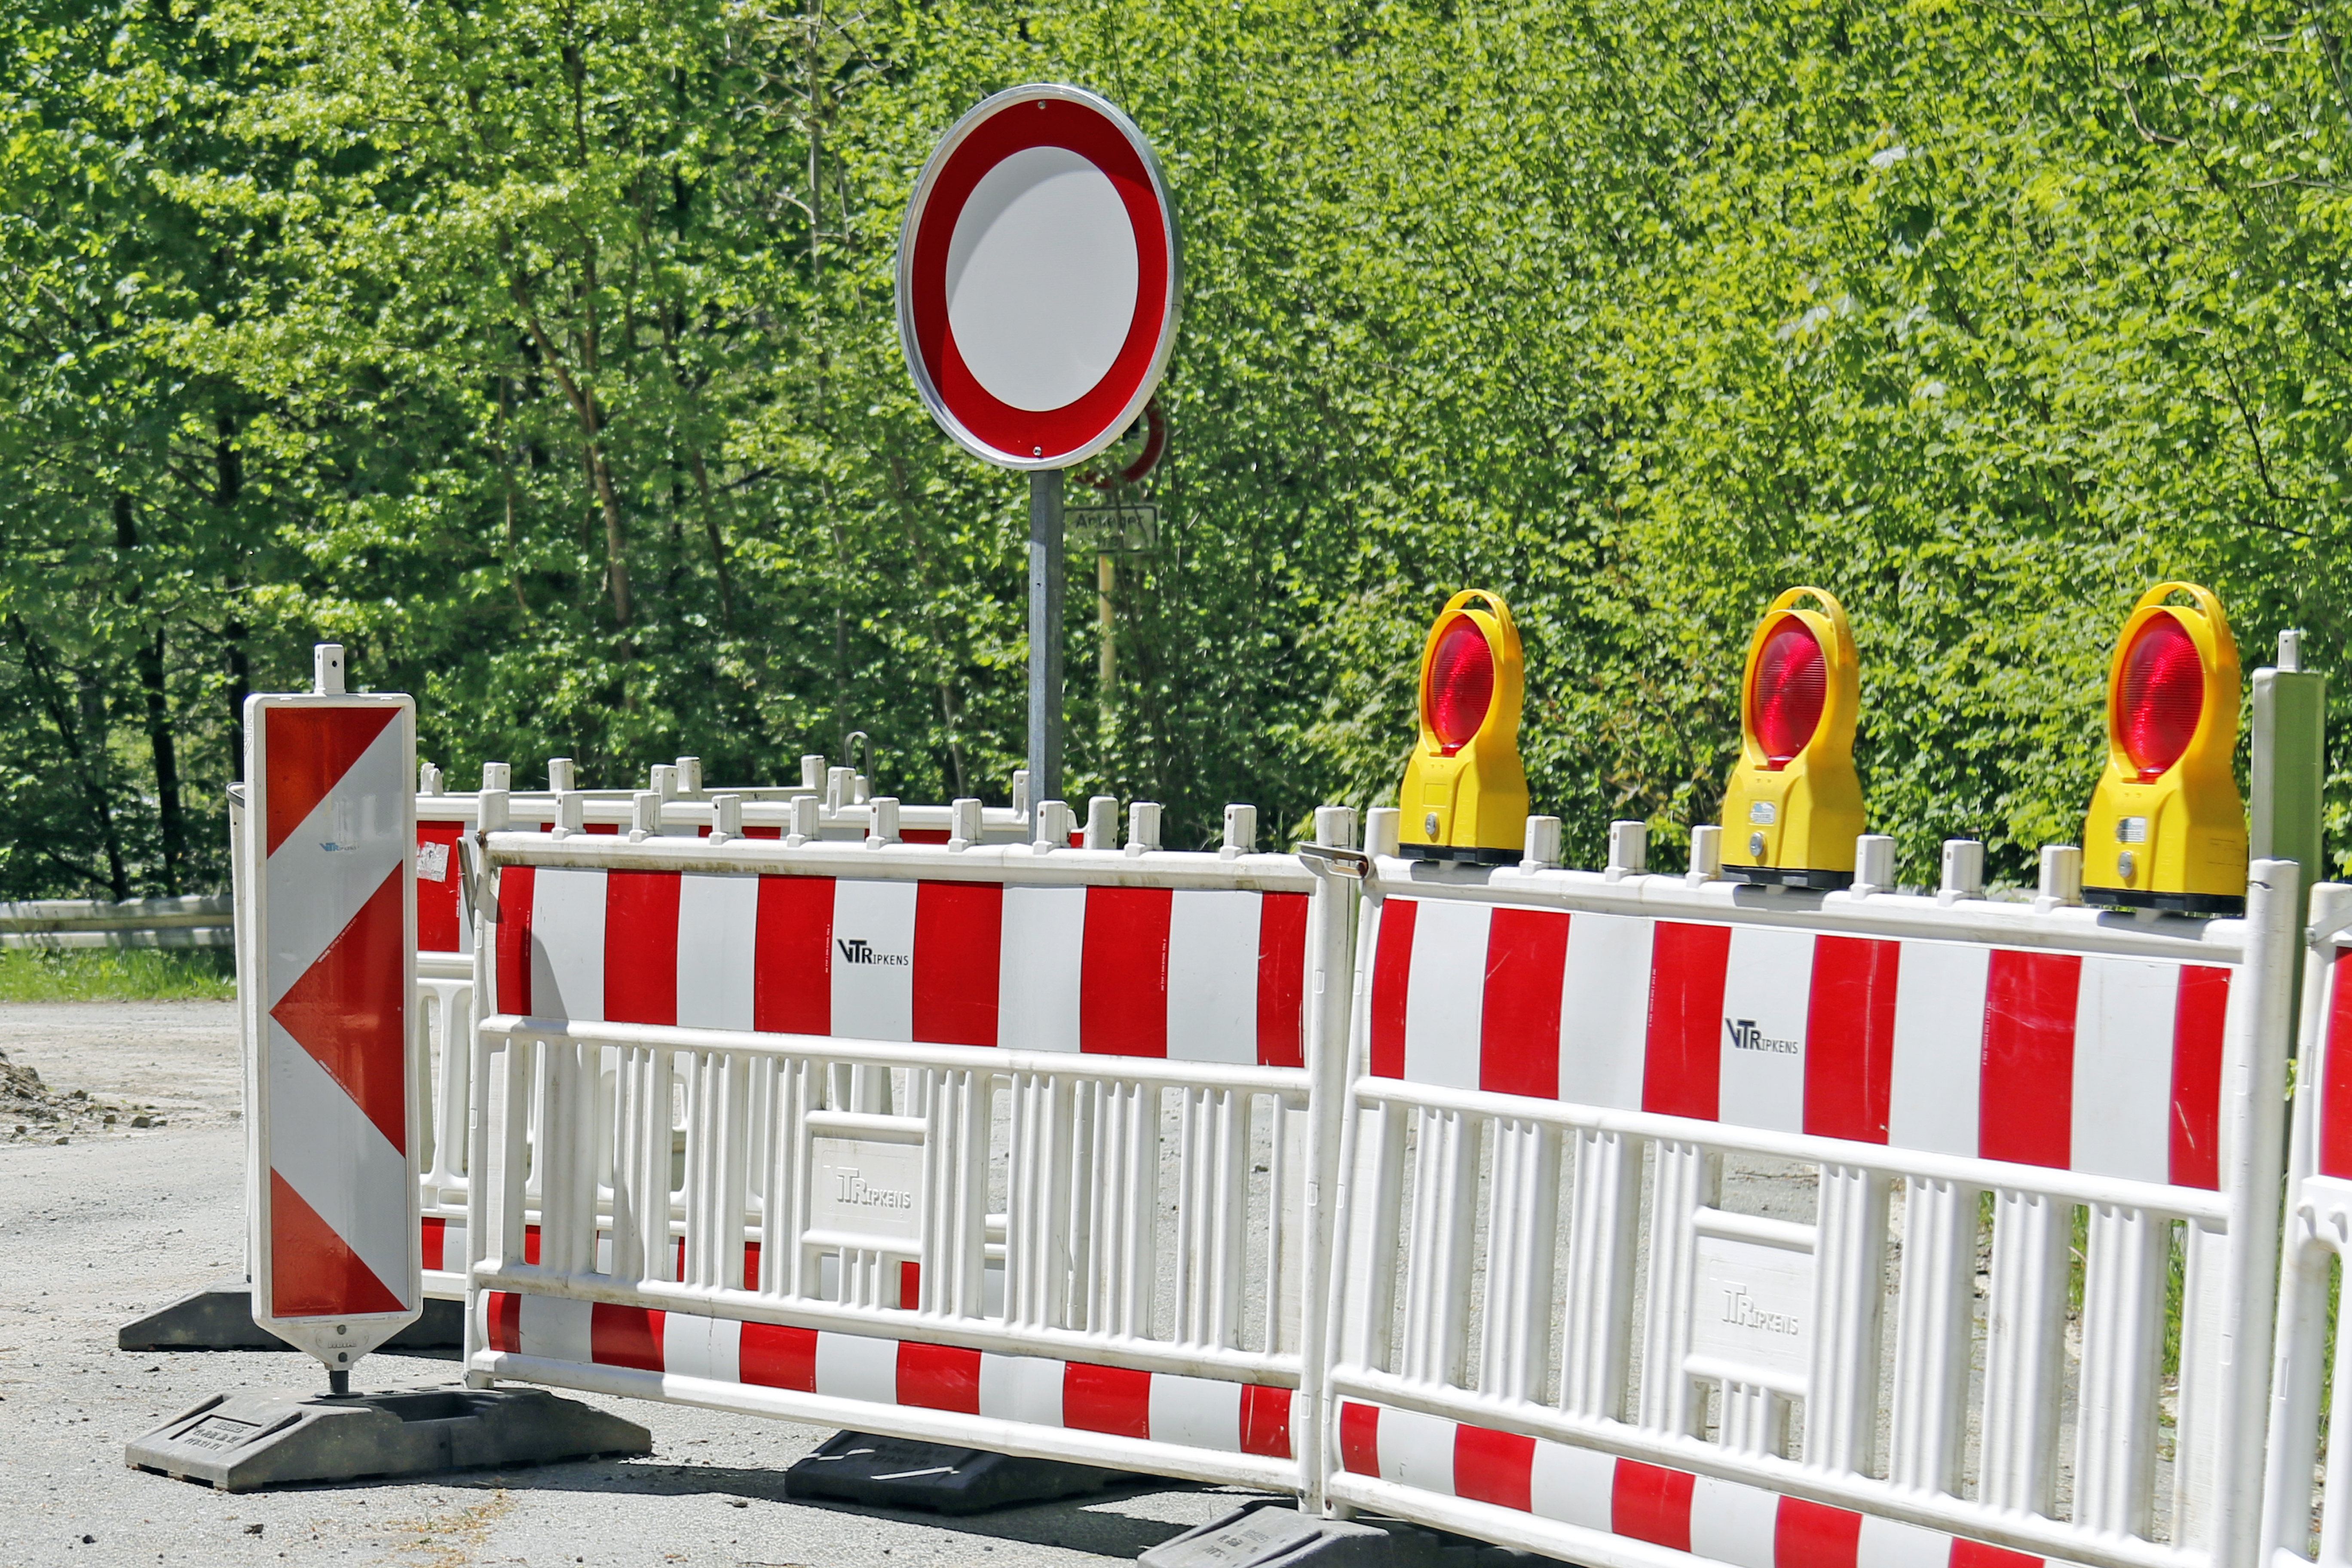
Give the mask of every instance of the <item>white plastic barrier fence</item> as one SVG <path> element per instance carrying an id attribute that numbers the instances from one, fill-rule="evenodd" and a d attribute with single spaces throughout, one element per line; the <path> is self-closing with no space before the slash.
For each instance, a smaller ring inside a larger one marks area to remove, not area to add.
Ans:
<path id="1" fill-rule="evenodd" d="M 2345 1336 L 2352 1323 L 2339 1308 L 2344 1258 L 2352 1248 L 2352 886 L 2325 883 L 2314 888 L 2288 1165 L 2282 1269 L 2262 1561 L 2271 1568 L 2285 1568 L 2315 1559 L 2325 1564 L 2352 1564 L 2352 1510 L 2326 1507 L 2326 1493 L 2352 1497 L 2352 1392 L 2346 1387 Z M 2314 1480 L 2324 1432 L 2325 1483 Z"/>
<path id="2" fill-rule="evenodd" d="M 479 823 L 479 795 L 445 792 L 437 767 L 423 768 L 417 799 L 418 987 L 414 1021 L 418 1033 L 415 1088 L 422 1111 L 421 1198 L 424 1286 L 426 1296 L 459 1300 L 465 1295 L 467 1078 L 473 1028 L 473 911 L 462 838 Z M 645 795 L 656 796 L 653 824 L 661 836 L 709 837 L 720 795 L 732 795 L 741 805 L 736 814 L 743 837 L 781 839 L 793 827 L 793 800 L 806 797 L 814 810 L 814 837 L 860 843 L 874 831 L 877 806 L 871 799 L 852 799 L 839 778 L 831 800 L 805 787 L 702 790 L 692 758 L 654 769 L 651 791 L 573 792 L 582 832 L 619 837 L 632 831 Z M 954 821 L 951 806 L 896 805 L 902 841 L 947 843 Z M 519 826 L 551 826 L 562 820 L 567 803 L 554 794 L 504 795 L 508 821 Z M 1024 822 L 1009 808 L 978 811 L 982 842 L 1015 842 L 1024 837 Z M 486 787 L 496 789 L 506 770 L 495 763 L 486 770 Z"/>
<path id="3" fill-rule="evenodd" d="M 2258 862 L 2246 920 L 2203 922 L 1864 890 L 1817 897 L 1636 875 L 1509 869 L 1465 875 L 1383 858 L 1369 878 L 1359 956 L 1335 1315 L 1330 1498 L 1602 1568 L 1711 1563 L 1748 1568 L 1986 1568 L 2043 1557 L 2120 1568 L 2251 1563 L 2255 1553 L 2276 1227 L 2284 1037 L 2296 913 Z M 2179 1352 L 2166 1348 L 2167 1290 L 2179 1268 Z"/>
<path id="4" fill-rule="evenodd" d="M 486 840 L 497 892 L 481 963 L 497 1010 L 476 1031 L 468 1373 L 688 1403 L 1213 1480 L 1316 1490 L 1319 1380 L 1328 1221 L 1353 898 L 1293 857 L 1255 854 L 1245 816 L 1225 853 L 741 841 L 494 832 Z"/>

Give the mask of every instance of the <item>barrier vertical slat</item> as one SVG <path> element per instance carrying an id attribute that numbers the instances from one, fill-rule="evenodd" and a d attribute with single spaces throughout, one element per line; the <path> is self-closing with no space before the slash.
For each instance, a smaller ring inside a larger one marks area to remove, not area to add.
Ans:
<path id="1" fill-rule="evenodd" d="M 2053 1507 L 2070 1232 L 2069 1205 L 2041 1194 L 2002 1189 L 1995 1192 L 1988 1322 L 1979 1496 L 1988 1506 L 2048 1515 Z"/>
<path id="2" fill-rule="evenodd" d="M 1969 1368 L 1979 1189 L 1958 1182 L 1915 1176 L 1907 1178 L 1888 1445 L 1887 1479 L 1899 1487 L 1951 1496 L 1959 1490 Z"/>
<path id="3" fill-rule="evenodd" d="M 1475 1239 L 1474 1225 L 1479 1138 L 1477 1125 L 1457 1110 L 1415 1108 L 1416 1137 L 1411 1242 L 1407 1254 L 1402 1374 L 1408 1379 L 1432 1383 L 1459 1383 L 1465 1361 L 1470 1263 Z"/>
<path id="4" fill-rule="evenodd" d="M 1625 1412 L 1635 1272 L 1636 1220 L 1640 1197 L 1643 1141 L 1619 1132 L 1580 1129 L 1571 1133 L 1574 1153 L 1568 1259 L 1566 1321 L 1562 1356 L 1560 1409 L 1570 1414 L 1601 1419 L 1622 1419 Z"/>
<path id="5" fill-rule="evenodd" d="M 1818 1299 L 1805 1415 L 1805 1459 L 1810 1466 L 1851 1473 L 1866 1472 L 1874 1467 L 1878 1409 L 1889 1191 L 1887 1179 L 1865 1169 L 1832 1163 L 1820 1168 L 1815 1259 Z"/>
<path id="6" fill-rule="evenodd" d="M 1325 1510 L 1330 1421 L 1328 1385 L 1341 1290 L 1334 1271 L 1342 1163 L 1349 1155 L 1348 1088 L 1351 1072 L 1350 1035 L 1360 1007 L 1369 1003 L 1368 989 L 1360 990 L 1353 940 L 1371 924 L 1368 902 L 1355 897 L 1359 883 L 1338 878 L 1325 862 L 1312 859 L 1320 891 L 1308 903 L 1302 1056 L 1308 1074 L 1307 1104 L 1297 1112 L 1305 1132 L 1298 1153 L 1301 1171 L 1296 1307 L 1301 1375 L 1289 1428 L 1302 1481 L 1302 1509 L 1312 1514 Z M 1350 848 L 1357 835 L 1354 811 L 1334 807 L 1317 811 L 1315 841 L 1328 847 Z M 1284 1234 L 1279 1217 L 1291 1210 L 1275 1207 L 1276 1236 Z M 1280 1334 L 1269 1333 L 1269 1344 L 1286 1350 Z"/>
<path id="7" fill-rule="evenodd" d="M 1121 1170 L 1103 1188 L 1109 1201 L 1105 1210 L 1110 1241 L 1106 1328 L 1113 1333 L 1148 1335 L 1158 1262 L 1160 1171 L 1159 1151 L 1160 1095 L 1158 1089 L 1138 1084 L 1120 1086 L 1108 1108 Z"/>
<path id="8" fill-rule="evenodd" d="M 2230 1283 L 2221 1300 L 2221 1330 L 2225 1345 L 2261 1346 L 2273 1331 L 2279 1263 L 2280 1173 L 2284 1154 L 2282 1111 L 2292 1012 L 2292 976 L 2304 911 L 2297 906 L 2298 874 L 2292 861 L 2256 860 L 2250 866 L 2247 902 L 2246 986 L 2231 987 L 2223 1058 L 2223 1094 L 2240 1110 L 2235 1136 L 2223 1135 L 2220 1174 L 2223 1190 L 2231 1194 Z M 2251 1561 L 2261 1540 L 2267 1391 L 2260 1375 L 2235 1378 L 2216 1456 L 2212 1539 L 2216 1555 L 2228 1562 Z"/>
<path id="9" fill-rule="evenodd" d="M 614 1110 L 612 1133 L 610 1270 L 619 1279 L 634 1281 L 649 1276 L 647 1237 L 667 1231 L 667 1194 L 650 1180 L 647 1156 L 651 1055 L 645 1047 L 630 1047 L 614 1051 Z M 665 1105 L 657 1121 L 666 1142 L 667 1119 Z"/>
<path id="10" fill-rule="evenodd" d="M 933 1315 L 978 1316 L 984 1304 L 984 1221 L 987 1135 L 984 1079 L 967 1069 L 938 1074 L 927 1103 L 925 1172 L 929 1186 L 923 1221 L 919 1310 Z"/>
<path id="11" fill-rule="evenodd" d="M 1691 1324 L 1685 1304 L 1692 1300 L 1696 1270 L 1696 1211 L 1717 1203 L 1720 1187 L 1720 1156 L 1700 1145 L 1672 1141 L 1657 1142 L 1654 1159 L 1640 1422 L 1643 1426 L 1678 1436 L 1691 1434 L 1698 1425 L 1705 1396 L 1685 1369 L 1690 1354 Z"/>
<path id="12" fill-rule="evenodd" d="M 1071 1085 L 1058 1074 L 1024 1072 L 1013 1075 L 1012 1178 L 1007 1238 L 1006 1315 L 1008 1322 L 1030 1329 L 1064 1327 L 1069 1290 L 1067 1237 L 1061 1218 L 1067 1208 L 1071 1164 Z"/>
<path id="13" fill-rule="evenodd" d="M 2216 1225 L 2193 1219 L 2183 1226 L 2184 1270 L 2173 1474 L 2173 1539 L 2184 1546 L 2210 1548 L 2219 1447 L 2226 1433 L 2225 1363 L 2220 1352 L 2224 1295 L 2231 1280 L 2230 1237 Z"/>
<path id="14" fill-rule="evenodd" d="M 1537 1122 L 1511 1121 L 1496 1124 L 1489 1204 L 1491 1214 L 1526 1216 L 1507 1226 L 1495 1226 L 1488 1258 L 1478 1386 L 1481 1392 L 1523 1401 L 1539 1398 L 1546 1373 L 1557 1223 L 1559 1138 L 1555 1131 Z"/>
<path id="15" fill-rule="evenodd" d="M 2168 1260 L 2168 1229 L 2138 1210 L 2108 1204 L 2089 1205 L 2074 1485 L 2074 1521 L 2085 1529 L 2145 1535 L 2153 1526 L 2156 1386 L 2162 1343 L 2162 1272 Z"/>
<path id="16" fill-rule="evenodd" d="M 1349 1289 L 1335 1298 L 1335 1310 L 1343 1314 L 1339 1354 L 1348 1362 L 1387 1370 L 1395 1367 L 1394 1326 L 1397 1271 L 1392 1262 L 1394 1240 L 1400 1234 L 1403 1178 L 1402 1152 L 1405 1138 L 1405 1109 L 1399 1104 L 1365 1108 L 1350 1119 L 1350 1227 L 1348 1239 L 1349 1257 L 1364 1260 L 1349 1281 Z"/>

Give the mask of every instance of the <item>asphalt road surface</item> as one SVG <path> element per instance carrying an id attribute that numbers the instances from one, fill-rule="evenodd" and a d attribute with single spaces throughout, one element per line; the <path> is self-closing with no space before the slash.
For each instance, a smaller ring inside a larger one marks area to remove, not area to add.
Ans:
<path id="1" fill-rule="evenodd" d="M 0 1295 L 0 1565 L 353 1563 L 453 1568 L 459 1564 L 664 1564 L 907 1568 L 935 1563 L 1007 1568 L 1122 1561 L 1236 1506 L 1244 1493 L 1153 1481 L 1122 1495 L 1002 1511 L 960 1521 L 786 1500 L 783 1470 L 831 1434 L 819 1428 L 656 1404 L 580 1396 L 651 1428 L 650 1458 L 232 1496 L 124 1468 L 124 1444 L 213 1392 L 324 1384 L 318 1364 L 293 1352 L 129 1353 L 113 1348 L 121 1325 L 205 1284 L 243 1272 L 241 1089 L 231 1004 L 0 1005 L 0 1054 L 37 1068 L 47 1088 L 121 1108 L 114 1125 L 80 1114 L 62 1143 L 51 1129 L 0 1127 L 0 1251 L 13 1278 Z M 453 1359 L 375 1354 L 353 1379 L 362 1390 L 448 1385 L 457 1374 Z M 163 1125 L 132 1129 L 133 1112 Z"/>

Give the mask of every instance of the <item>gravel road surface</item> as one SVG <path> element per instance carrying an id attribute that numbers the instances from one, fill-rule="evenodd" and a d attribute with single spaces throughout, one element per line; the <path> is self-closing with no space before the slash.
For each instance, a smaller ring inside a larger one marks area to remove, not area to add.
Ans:
<path id="1" fill-rule="evenodd" d="M 830 1435 L 819 1428 L 655 1404 L 580 1396 L 650 1427 L 656 1450 L 649 1458 L 232 1496 L 124 1468 L 124 1444 L 215 1391 L 322 1384 L 317 1363 L 290 1352 L 126 1353 L 113 1348 L 120 1326 L 193 1289 L 243 1272 L 241 1091 L 232 1004 L 0 1005 L 0 1054 L 37 1069 L 48 1089 L 152 1109 L 161 1128 L 78 1127 L 64 1142 L 0 1135 L 0 1244 L 19 1281 L 0 1301 L 0 1565 L 322 1563 L 452 1568 L 460 1563 L 798 1565 L 807 1568 L 905 1568 L 939 1563 L 1003 1568 L 1119 1562 L 1235 1506 L 1242 1494 L 1162 1482 L 1104 1500 L 1012 1510 L 962 1521 L 792 1502 L 783 1496 L 783 1470 Z M 354 1383 L 368 1390 L 446 1385 L 457 1378 L 453 1359 L 376 1354 L 362 1364 Z"/>

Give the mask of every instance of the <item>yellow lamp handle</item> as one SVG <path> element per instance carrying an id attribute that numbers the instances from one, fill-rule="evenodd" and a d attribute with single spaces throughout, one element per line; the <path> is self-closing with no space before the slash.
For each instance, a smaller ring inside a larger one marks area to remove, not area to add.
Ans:
<path id="1" fill-rule="evenodd" d="M 2206 618 L 2221 640 L 2231 647 L 2235 647 L 2222 605 L 2217 596 L 2202 585 L 2181 581 L 2168 581 L 2155 585 L 2143 594 L 2134 605 L 2132 614 L 2137 615 L 2140 610 L 2161 605 L 2172 593 L 2185 593 L 2191 597 L 2199 613 Z"/>
<path id="2" fill-rule="evenodd" d="M 1769 605 L 1759 626 L 1768 624 L 1774 614 L 1794 607 L 1799 598 L 1809 595 L 1816 600 L 1831 622 L 1837 639 L 1839 656 L 1850 665 L 1856 660 L 1857 655 L 1846 614 L 1837 598 L 1822 588 L 1806 585 L 1790 588 L 1780 593 Z"/>
<path id="3" fill-rule="evenodd" d="M 1517 647 L 1518 640 L 1510 613 L 1503 600 L 1491 592 L 1474 588 L 1458 591 L 1446 603 L 1437 618 L 1437 624 L 1442 624 L 1445 616 L 1464 607 L 1474 599 L 1483 601 L 1496 617 L 1501 629 L 1513 647 Z"/>

